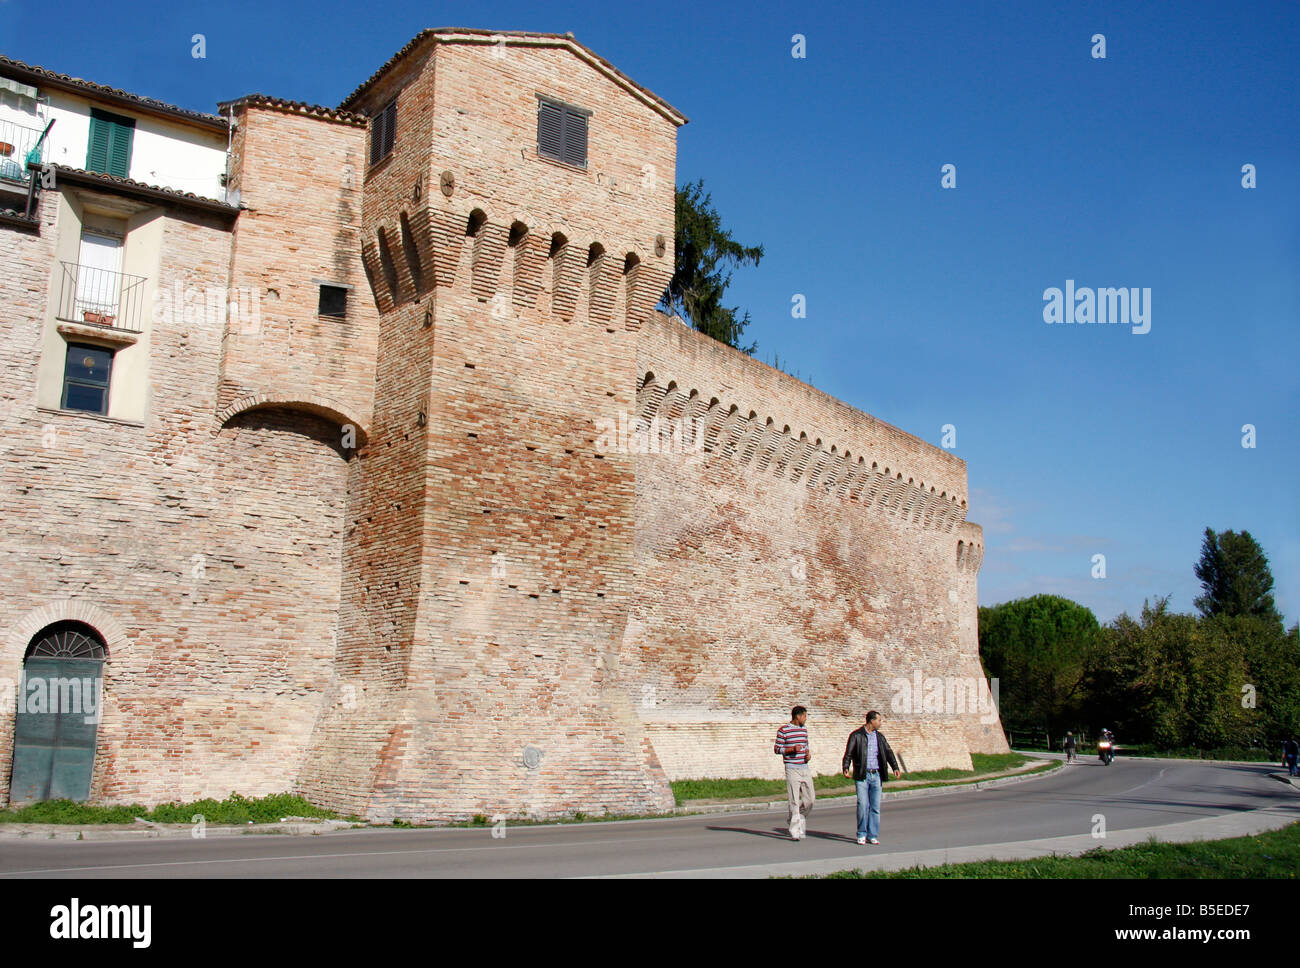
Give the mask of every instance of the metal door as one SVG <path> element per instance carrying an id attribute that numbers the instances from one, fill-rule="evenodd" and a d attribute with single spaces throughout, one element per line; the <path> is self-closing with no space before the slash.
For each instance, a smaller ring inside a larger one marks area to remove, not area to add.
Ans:
<path id="1" fill-rule="evenodd" d="M 83 801 L 89 798 L 100 712 L 104 652 L 102 644 L 78 631 L 65 629 L 40 638 L 25 662 L 19 690 L 15 722 L 13 766 L 10 793 L 11 807 L 53 798 Z"/>

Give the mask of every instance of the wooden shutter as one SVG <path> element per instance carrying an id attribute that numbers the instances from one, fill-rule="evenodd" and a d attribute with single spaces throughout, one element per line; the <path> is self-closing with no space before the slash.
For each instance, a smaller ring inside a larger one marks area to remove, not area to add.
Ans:
<path id="1" fill-rule="evenodd" d="M 127 177 L 129 173 L 133 141 L 134 119 L 105 112 L 92 108 L 87 160 L 86 166 L 87 170 L 123 177 Z"/>
<path id="2" fill-rule="evenodd" d="M 86 164 L 86 170 L 96 172 L 107 172 L 107 162 L 109 135 L 111 124 L 92 111 L 90 122 L 90 130 L 88 154 Z"/>
<path id="3" fill-rule="evenodd" d="M 587 118 L 585 114 L 571 109 L 565 109 L 564 128 L 564 140 L 562 160 L 576 166 L 585 167 L 587 156 Z"/>
<path id="4" fill-rule="evenodd" d="M 563 159 L 563 138 L 564 110 L 560 105 L 544 100 L 539 100 L 538 121 L 538 153 L 556 159 Z"/>
<path id="5" fill-rule="evenodd" d="M 374 164 L 382 158 L 383 133 L 385 117 L 385 112 L 381 111 L 371 117 L 370 164 Z"/>
<path id="6" fill-rule="evenodd" d="M 382 111 L 385 117 L 384 128 L 383 155 L 387 156 L 393 149 L 395 144 L 396 124 L 396 111 L 397 107 L 396 98 Z"/>
<path id="7" fill-rule="evenodd" d="M 370 164 L 374 164 L 386 157 L 393 149 L 395 144 L 396 122 L 396 98 L 382 109 L 371 117 Z"/>

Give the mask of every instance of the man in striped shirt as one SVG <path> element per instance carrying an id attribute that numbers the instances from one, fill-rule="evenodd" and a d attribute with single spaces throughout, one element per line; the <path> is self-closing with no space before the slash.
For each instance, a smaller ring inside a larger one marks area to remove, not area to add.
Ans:
<path id="1" fill-rule="evenodd" d="M 804 706 L 795 706 L 792 710 L 790 722 L 779 728 L 773 751 L 782 756 L 786 773 L 788 800 L 788 825 L 792 840 L 803 840 L 806 834 L 806 817 L 815 802 L 815 790 L 809 766 L 810 756 L 806 726 L 807 712 Z"/>

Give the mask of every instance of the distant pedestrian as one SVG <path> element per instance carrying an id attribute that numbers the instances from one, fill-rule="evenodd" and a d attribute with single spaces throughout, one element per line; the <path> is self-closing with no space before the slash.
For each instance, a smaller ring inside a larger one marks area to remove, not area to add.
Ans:
<path id="1" fill-rule="evenodd" d="M 782 755 L 785 768 L 788 798 L 788 825 L 791 838 L 797 841 L 806 837 L 806 818 L 815 803 L 815 791 L 809 765 L 811 759 L 806 726 L 807 712 L 804 706 L 796 706 L 792 709 L 790 722 L 780 727 L 774 745 L 774 752 Z"/>
<path id="2" fill-rule="evenodd" d="M 881 787 L 882 774 L 892 765 L 895 780 L 901 775 L 896 757 L 879 727 L 882 720 L 879 712 L 872 710 L 867 713 L 865 725 L 851 733 L 848 739 L 842 765 L 844 776 L 855 779 L 857 798 L 857 844 L 879 844 L 878 836 L 880 823 Z"/>
<path id="3" fill-rule="evenodd" d="M 1300 767 L 1298 767 L 1298 759 L 1300 759 L 1300 745 L 1293 739 L 1288 739 L 1283 742 L 1283 765 L 1287 767 L 1289 776 L 1300 776 Z"/>
<path id="4" fill-rule="evenodd" d="M 1068 762 L 1076 758 L 1076 742 L 1074 737 L 1072 731 L 1068 731 L 1063 742 L 1063 748 L 1066 754 Z"/>

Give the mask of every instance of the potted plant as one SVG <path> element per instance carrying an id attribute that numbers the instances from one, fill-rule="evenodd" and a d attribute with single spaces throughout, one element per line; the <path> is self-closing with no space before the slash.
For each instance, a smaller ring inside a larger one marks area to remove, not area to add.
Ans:
<path id="1" fill-rule="evenodd" d="M 84 322 L 89 323 L 108 326 L 112 326 L 116 316 L 89 310 L 83 311 Z"/>
<path id="2" fill-rule="evenodd" d="M 0 141 L 0 156 L 8 157 L 13 153 L 14 145 L 6 142 Z"/>

